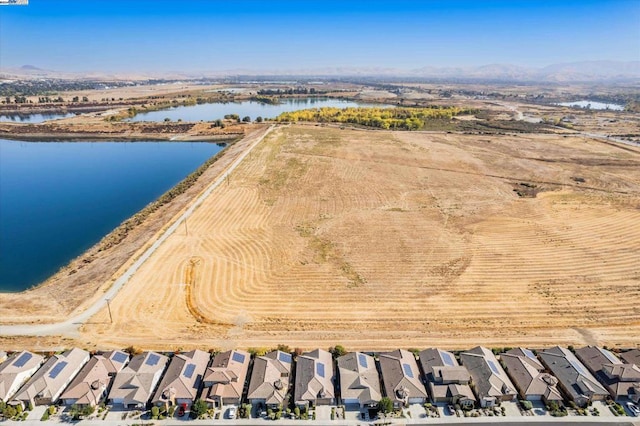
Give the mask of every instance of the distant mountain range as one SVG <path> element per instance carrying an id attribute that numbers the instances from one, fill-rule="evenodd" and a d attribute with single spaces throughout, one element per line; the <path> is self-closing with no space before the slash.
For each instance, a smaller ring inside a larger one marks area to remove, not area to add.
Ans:
<path id="1" fill-rule="evenodd" d="M 215 78 L 240 75 L 249 76 L 322 76 L 335 77 L 340 76 L 417 78 L 451 80 L 470 80 L 540 82 L 555 82 L 559 83 L 608 81 L 608 82 L 640 80 L 640 61 L 585 61 L 581 62 L 555 64 L 540 68 L 527 67 L 505 64 L 492 64 L 475 67 L 443 67 L 429 66 L 410 70 L 376 67 L 332 67 L 290 70 L 265 70 L 233 69 L 222 71 L 147 73 L 149 72 L 135 73 L 120 72 L 116 73 L 100 72 L 62 72 L 43 69 L 33 65 L 25 65 L 19 68 L 8 68 L 0 69 L 0 78 L 8 79 L 25 78 L 76 78 L 99 79 L 121 79 L 134 80 L 156 78 L 172 79 Z"/>

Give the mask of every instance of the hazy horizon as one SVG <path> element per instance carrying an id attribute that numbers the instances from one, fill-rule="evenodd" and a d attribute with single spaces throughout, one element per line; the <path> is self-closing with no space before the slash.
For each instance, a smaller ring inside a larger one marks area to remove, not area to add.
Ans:
<path id="1" fill-rule="evenodd" d="M 238 5 L 213 1 L 186 1 L 91 2 L 72 0 L 31 0 L 28 6 L 0 6 L 0 66 L 10 68 L 30 64 L 40 68 L 66 72 L 137 72 L 141 73 L 192 72 L 218 72 L 237 69 L 259 70 L 297 70 L 331 68 L 381 68 L 411 70 L 426 67 L 470 67 L 491 64 L 507 64 L 539 68 L 552 64 L 595 60 L 622 61 L 640 61 L 640 2 L 624 0 L 606 1 L 511 2 L 441 1 L 350 2 L 326 1 L 299 2 L 247 0 Z"/>

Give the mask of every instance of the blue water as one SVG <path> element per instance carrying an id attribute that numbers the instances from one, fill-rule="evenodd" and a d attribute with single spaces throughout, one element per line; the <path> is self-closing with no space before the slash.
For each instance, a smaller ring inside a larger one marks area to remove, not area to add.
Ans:
<path id="1" fill-rule="evenodd" d="M 139 113 L 128 121 L 146 121 L 161 122 L 168 117 L 172 122 L 180 119 L 184 121 L 211 121 L 224 118 L 226 114 L 238 114 L 240 118 L 248 116 L 253 120 L 259 116 L 263 118 L 276 118 L 280 113 L 310 108 L 333 107 L 342 108 L 374 105 L 350 101 L 325 98 L 292 98 L 281 100 L 281 103 L 273 105 L 252 101 L 202 104 L 189 106 L 180 106 L 162 110 Z"/>
<path id="2" fill-rule="evenodd" d="M 41 282 L 98 241 L 122 222 L 175 185 L 222 148 L 214 143 L 178 142 L 19 142 L 0 139 L 0 291 L 20 291 Z"/>
<path id="3" fill-rule="evenodd" d="M 0 122 L 6 122 L 29 123 L 40 123 L 49 120 L 72 117 L 76 115 L 75 113 L 44 113 L 22 114 L 10 113 L 12 114 L 0 114 Z"/>

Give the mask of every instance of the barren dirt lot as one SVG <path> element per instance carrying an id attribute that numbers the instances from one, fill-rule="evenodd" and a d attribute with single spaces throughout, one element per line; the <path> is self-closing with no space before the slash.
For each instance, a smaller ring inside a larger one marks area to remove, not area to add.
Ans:
<path id="1" fill-rule="evenodd" d="M 620 148 L 583 138 L 548 135 L 490 136 L 347 130 L 299 125 L 274 130 L 239 167 L 225 186 L 220 186 L 188 220 L 184 229 L 173 234 L 112 301 L 113 325 L 105 310 L 83 327 L 80 342 L 87 346 L 137 346 L 161 348 L 274 346 L 277 342 L 305 348 L 343 344 L 349 349 L 441 346 L 460 349 L 482 343 L 491 346 L 573 344 L 637 345 L 640 340 L 640 151 L 628 147 Z"/>

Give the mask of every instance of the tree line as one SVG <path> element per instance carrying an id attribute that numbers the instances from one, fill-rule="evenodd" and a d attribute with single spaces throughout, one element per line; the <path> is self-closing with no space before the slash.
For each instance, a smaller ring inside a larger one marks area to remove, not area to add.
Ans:
<path id="1" fill-rule="evenodd" d="M 308 109 L 282 113 L 275 120 L 279 122 L 296 122 L 300 121 L 317 122 L 328 122 L 357 124 L 375 128 L 386 129 L 418 130 L 424 127 L 428 120 L 437 119 L 450 119 L 460 114 L 473 113 L 474 110 L 456 107 L 432 106 L 420 108 L 375 108 L 351 107 L 342 109 L 331 107 Z"/>

